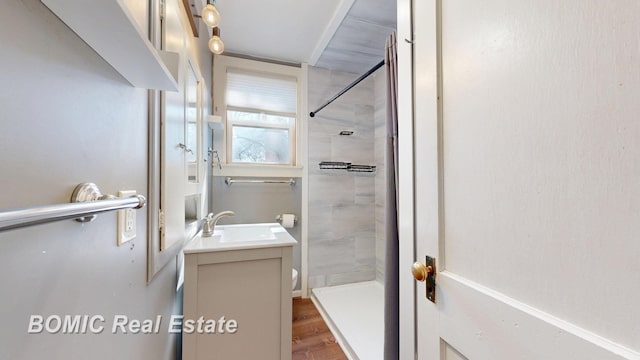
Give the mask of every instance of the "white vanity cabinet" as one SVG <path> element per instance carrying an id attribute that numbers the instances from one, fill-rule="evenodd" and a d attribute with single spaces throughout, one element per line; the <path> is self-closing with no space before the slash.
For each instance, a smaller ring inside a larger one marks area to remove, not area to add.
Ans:
<path id="1" fill-rule="evenodd" d="M 292 301 L 291 279 L 292 257 L 292 246 L 297 242 L 278 224 L 255 224 L 274 232 L 268 237 L 262 236 L 255 241 L 247 240 L 246 236 L 252 236 L 252 230 L 246 231 L 245 227 L 251 225 L 237 225 L 217 226 L 213 236 L 207 238 L 197 237 L 184 249 L 185 259 L 183 339 L 183 360 L 208 359 L 260 359 L 264 360 L 291 359 Z M 188 334 L 185 323 L 190 320 L 194 322 L 194 331 Z M 206 330 L 208 321 L 210 331 L 215 320 L 215 332 L 198 330 Z M 198 321 L 201 317 L 202 329 L 198 329 Z"/>

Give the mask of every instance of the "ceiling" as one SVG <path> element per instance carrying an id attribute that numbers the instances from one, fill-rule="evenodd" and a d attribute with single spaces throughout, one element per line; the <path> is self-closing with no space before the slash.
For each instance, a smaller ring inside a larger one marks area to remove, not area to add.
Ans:
<path id="1" fill-rule="evenodd" d="M 225 45 L 225 53 L 242 55 L 292 63 L 308 63 L 315 66 L 354 73 L 363 73 L 383 59 L 386 37 L 396 29 L 396 0 L 390 0 L 249 0 L 216 0 L 215 4 L 221 14 L 220 33 Z"/>

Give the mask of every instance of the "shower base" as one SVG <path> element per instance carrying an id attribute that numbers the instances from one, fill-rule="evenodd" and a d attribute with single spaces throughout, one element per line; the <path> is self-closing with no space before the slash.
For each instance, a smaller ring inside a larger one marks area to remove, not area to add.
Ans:
<path id="1" fill-rule="evenodd" d="M 356 360 L 383 360 L 384 326 L 384 288 L 382 284 L 376 281 L 363 282 L 322 288 L 316 288 L 312 290 L 311 298 L 336 339 L 349 359 Z"/>

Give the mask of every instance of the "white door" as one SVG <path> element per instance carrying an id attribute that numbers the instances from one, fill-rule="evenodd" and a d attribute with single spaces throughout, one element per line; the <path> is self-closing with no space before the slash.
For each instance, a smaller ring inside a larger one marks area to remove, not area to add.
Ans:
<path id="1" fill-rule="evenodd" d="M 415 257 L 422 262 L 427 254 L 436 258 L 436 304 L 426 300 L 424 283 L 418 283 L 415 294 L 417 325 L 416 339 L 418 359 L 525 360 L 570 359 L 640 359 L 640 2 L 633 0 L 484 0 L 422 0 L 413 2 L 414 51 Z M 411 264 L 401 263 L 401 276 L 407 276 Z"/>

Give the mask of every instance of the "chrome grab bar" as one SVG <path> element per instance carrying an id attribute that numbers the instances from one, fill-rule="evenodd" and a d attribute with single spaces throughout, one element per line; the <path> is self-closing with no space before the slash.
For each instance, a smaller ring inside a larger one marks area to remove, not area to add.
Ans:
<path id="1" fill-rule="evenodd" d="M 231 177 L 227 177 L 224 182 L 228 185 L 230 185 L 234 183 L 260 183 L 281 184 L 279 183 L 292 185 L 292 186 L 296 184 L 296 180 L 292 178 L 285 180 L 260 179 L 232 179 Z"/>
<path id="2" fill-rule="evenodd" d="M 91 183 L 82 183 L 77 186 L 74 191 L 70 203 L 57 204 L 26 208 L 13 209 L 0 211 L 0 231 L 3 231 L 68 219 L 75 219 L 80 222 L 89 222 L 93 220 L 97 214 L 104 212 L 130 208 L 139 209 L 145 206 L 146 200 L 144 196 L 138 195 L 126 198 L 118 198 L 114 196 L 101 194 L 96 185 Z"/>

